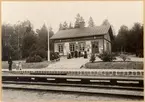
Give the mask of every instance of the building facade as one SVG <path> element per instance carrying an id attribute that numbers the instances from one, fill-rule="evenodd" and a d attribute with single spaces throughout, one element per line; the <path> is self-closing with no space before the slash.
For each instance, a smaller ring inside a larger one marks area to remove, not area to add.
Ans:
<path id="1" fill-rule="evenodd" d="M 111 43 L 113 39 L 113 35 L 112 26 L 111 28 L 110 24 L 98 26 L 92 27 L 84 27 L 82 23 L 82 27 L 81 25 L 80 28 L 76 28 L 64 30 L 61 30 L 59 31 L 50 38 L 54 40 L 54 50 L 55 52 L 59 52 L 60 55 L 67 55 L 69 53 L 76 51 L 82 53 L 85 51 L 89 54 L 93 53 L 95 54 L 102 53 L 104 51 L 111 52 Z"/>

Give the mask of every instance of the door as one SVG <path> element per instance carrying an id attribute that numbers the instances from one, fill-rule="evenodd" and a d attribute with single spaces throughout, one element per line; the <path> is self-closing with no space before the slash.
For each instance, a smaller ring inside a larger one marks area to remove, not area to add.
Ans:
<path id="1" fill-rule="evenodd" d="M 92 41 L 92 53 L 99 53 L 99 46 L 97 45 L 99 45 L 98 41 Z"/>

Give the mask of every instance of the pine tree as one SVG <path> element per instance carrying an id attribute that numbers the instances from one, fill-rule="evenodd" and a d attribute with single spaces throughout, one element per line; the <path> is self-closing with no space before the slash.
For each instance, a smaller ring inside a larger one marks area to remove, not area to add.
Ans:
<path id="1" fill-rule="evenodd" d="M 70 29 L 72 29 L 73 28 L 71 23 L 70 21 L 69 28 Z"/>
<path id="2" fill-rule="evenodd" d="M 63 28 L 62 24 L 60 22 L 59 26 L 59 30 L 62 30 Z"/>
<path id="3" fill-rule="evenodd" d="M 80 26 L 80 18 L 81 18 L 80 14 L 77 14 L 75 23 L 74 28 L 79 28 Z"/>
<path id="4" fill-rule="evenodd" d="M 109 19 L 105 19 L 102 24 L 103 25 L 110 25 L 109 21 L 107 20 Z"/>
<path id="5" fill-rule="evenodd" d="M 92 17 L 89 18 L 88 27 L 94 27 L 95 25 L 94 26 L 94 22 L 92 18 Z"/>
<path id="6" fill-rule="evenodd" d="M 81 14 L 77 14 L 75 23 L 74 28 L 80 28 L 80 23 L 84 23 L 85 24 L 84 20 L 82 16 L 79 15 Z"/>
<path id="7" fill-rule="evenodd" d="M 64 30 L 68 29 L 68 25 L 66 21 L 65 21 L 63 25 L 63 30 Z"/>

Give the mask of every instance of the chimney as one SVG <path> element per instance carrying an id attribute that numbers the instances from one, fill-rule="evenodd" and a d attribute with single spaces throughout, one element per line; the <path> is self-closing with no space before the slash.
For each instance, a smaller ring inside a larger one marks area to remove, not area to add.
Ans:
<path id="1" fill-rule="evenodd" d="M 81 22 L 80 23 L 80 28 L 84 28 L 85 26 L 85 22 L 83 21 Z"/>

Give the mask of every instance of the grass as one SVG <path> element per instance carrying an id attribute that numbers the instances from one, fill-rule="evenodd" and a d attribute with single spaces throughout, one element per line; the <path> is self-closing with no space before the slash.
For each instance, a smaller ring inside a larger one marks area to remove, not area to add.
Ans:
<path id="1" fill-rule="evenodd" d="M 31 68 L 35 69 L 39 69 L 44 68 L 48 66 L 50 62 L 46 61 L 41 62 L 37 63 L 26 63 L 25 61 L 21 61 L 22 63 L 22 68 L 25 69 L 31 69 Z M 2 69 L 8 69 L 8 65 L 9 66 L 7 61 L 2 61 Z M 16 67 L 16 63 L 19 61 L 13 61 L 13 63 L 12 68 L 15 69 Z"/>
<path id="2" fill-rule="evenodd" d="M 99 62 L 95 62 L 93 63 L 89 62 L 85 64 L 87 70 L 88 69 L 143 69 L 143 62 L 131 61 L 125 61 L 127 62 L 119 61 L 111 62 L 107 62 L 97 61 Z"/>

